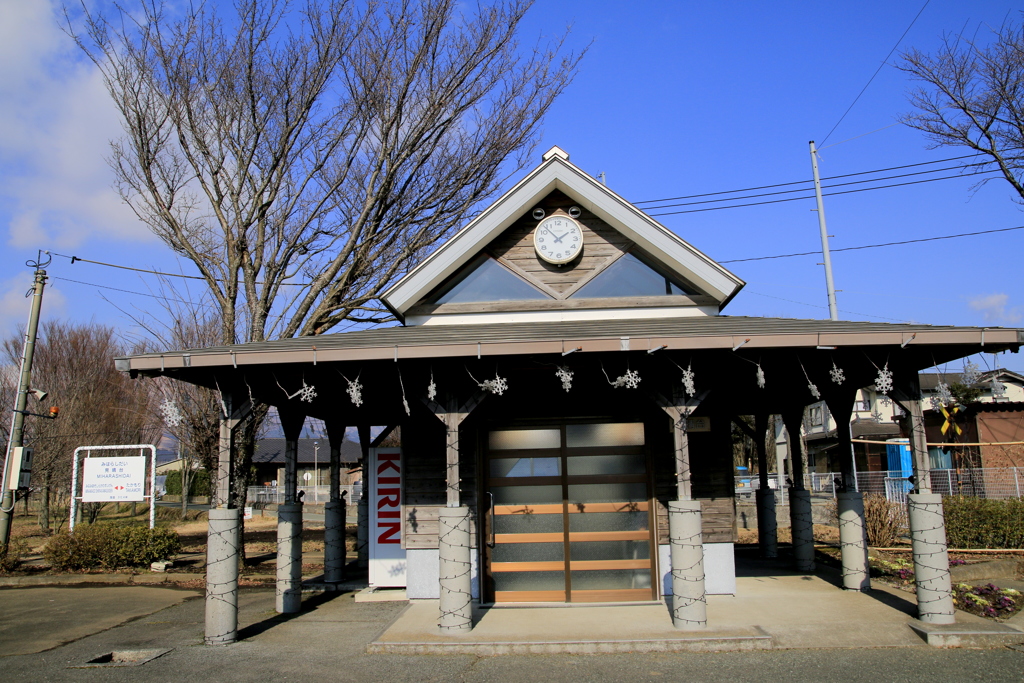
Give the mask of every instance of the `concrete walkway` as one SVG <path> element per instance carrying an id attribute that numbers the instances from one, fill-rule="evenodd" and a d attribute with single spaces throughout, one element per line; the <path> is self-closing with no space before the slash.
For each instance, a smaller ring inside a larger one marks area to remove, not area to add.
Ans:
<path id="1" fill-rule="evenodd" d="M 476 610 L 473 630 L 461 636 L 441 635 L 436 627 L 438 601 L 415 601 L 387 630 L 367 647 L 370 653 L 437 654 L 582 654 L 602 652 L 660 652 L 832 648 L 926 647 L 925 641 L 908 626 L 915 622 L 916 606 L 913 595 L 882 585 L 862 593 L 841 590 L 827 568 L 818 575 L 802 575 L 777 570 L 769 573 L 757 567 L 737 579 L 737 596 L 708 596 L 708 629 L 696 633 L 674 630 L 668 609 L 664 604 L 541 606 L 504 606 Z M 988 631 L 992 622 L 958 611 L 958 626 Z M 1015 638 L 1015 630 L 998 627 Z M 1018 641 L 1024 642 L 1024 631 Z"/>

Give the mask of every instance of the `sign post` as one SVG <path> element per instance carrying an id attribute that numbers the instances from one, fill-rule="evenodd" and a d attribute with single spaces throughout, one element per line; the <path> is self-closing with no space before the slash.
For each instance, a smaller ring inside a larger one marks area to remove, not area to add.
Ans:
<path id="1" fill-rule="evenodd" d="M 155 491 L 156 447 L 150 444 L 129 445 L 87 446 L 76 448 L 73 459 L 73 465 L 69 529 L 74 530 L 78 502 L 137 502 L 149 498 L 150 502 L 149 529 L 155 527 Z M 139 449 L 139 456 L 90 457 L 94 451 L 131 450 Z M 144 452 L 150 450 L 149 495 L 145 495 L 146 483 L 146 460 Z M 85 455 L 82 469 L 81 496 L 78 495 L 79 479 L 79 454 L 84 451 Z"/>
<path id="2" fill-rule="evenodd" d="M 376 448 L 370 450 L 369 467 L 367 471 L 370 481 L 369 514 L 369 585 L 379 587 L 406 587 L 406 553 L 402 545 L 402 497 L 404 465 L 401 448 Z"/>

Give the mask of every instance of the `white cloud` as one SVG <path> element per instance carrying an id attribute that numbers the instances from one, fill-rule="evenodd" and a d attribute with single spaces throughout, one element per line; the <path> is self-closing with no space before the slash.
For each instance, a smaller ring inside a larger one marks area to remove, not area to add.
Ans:
<path id="1" fill-rule="evenodd" d="M 27 323 L 32 299 L 25 295 L 32 289 L 33 271 L 26 267 L 24 271 L 11 278 L 0 283 L 0 333 L 5 335 L 15 330 L 24 330 Z M 43 319 L 63 316 L 67 309 L 67 299 L 60 290 L 53 288 L 49 283 L 44 289 L 41 315 Z"/>
<path id="2" fill-rule="evenodd" d="M 995 293 L 976 297 L 968 302 L 971 309 L 982 312 L 986 321 L 1014 323 L 1022 319 L 1020 307 L 1007 308 L 1009 297 L 1004 293 Z"/>
<path id="3" fill-rule="evenodd" d="M 0 62 L 6 66 L 0 73 L 0 164 L 5 180 L 2 186 L 3 208 L 0 218 L 7 225 L 9 245 L 16 247 L 72 248 L 98 236 L 116 239 L 149 240 L 154 239 L 112 189 L 112 175 L 106 163 L 110 140 L 121 135 L 119 120 L 97 70 L 58 27 L 57 3 L 45 1 L 0 0 Z"/>

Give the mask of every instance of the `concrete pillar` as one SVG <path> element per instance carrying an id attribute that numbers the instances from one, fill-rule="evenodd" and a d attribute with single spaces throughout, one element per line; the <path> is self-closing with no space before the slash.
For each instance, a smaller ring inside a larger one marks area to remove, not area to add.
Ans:
<path id="1" fill-rule="evenodd" d="M 955 614 L 953 605 L 942 501 L 940 494 L 908 494 L 909 520 L 911 535 L 919 620 L 934 624 L 955 624 Z"/>
<path id="2" fill-rule="evenodd" d="M 299 503 L 281 504 L 278 509 L 276 604 L 276 612 L 281 613 L 294 613 L 299 611 L 301 606 L 302 532 L 302 513 L 303 505 Z"/>
<path id="3" fill-rule="evenodd" d="M 763 558 L 776 558 L 778 553 L 777 544 L 777 525 L 775 495 L 774 490 L 764 487 L 755 491 L 756 501 L 760 552 Z"/>
<path id="4" fill-rule="evenodd" d="M 239 559 L 240 515 L 238 509 L 214 508 L 209 510 L 206 577 L 205 632 L 204 642 L 208 645 L 221 645 L 235 642 L 237 635 L 237 599 Z"/>
<path id="5" fill-rule="evenodd" d="M 346 560 L 345 537 L 346 510 L 345 500 L 343 499 L 331 500 L 325 504 L 325 548 L 324 581 L 334 583 L 343 581 Z"/>
<path id="6" fill-rule="evenodd" d="M 789 492 L 790 521 L 794 558 L 794 565 L 797 571 L 804 572 L 811 572 L 815 570 L 812 508 L 810 492 L 801 488 L 792 487 Z"/>
<path id="7" fill-rule="evenodd" d="M 672 615 L 674 627 L 684 630 L 699 630 L 707 627 L 707 611 L 703 557 L 701 514 L 700 501 L 669 501 L 669 532 L 671 552 L 672 600 Z"/>
<path id="8" fill-rule="evenodd" d="M 362 496 L 359 501 L 357 507 L 357 529 L 356 548 L 358 555 L 357 565 L 361 568 L 368 568 L 369 530 L 369 489 L 368 480 L 364 480 L 364 486 L 362 490 Z"/>
<path id="9" fill-rule="evenodd" d="M 449 508 L 440 508 L 439 513 L 439 555 L 440 611 L 438 625 L 442 633 L 451 634 L 469 631 L 472 627 L 471 562 L 469 508 L 464 506 Z"/>
<path id="10" fill-rule="evenodd" d="M 870 587 L 866 534 L 864 518 L 863 494 L 851 491 L 837 493 L 837 503 L 841 549 L 843 588 L 850 590 L 864 590 Z"/>

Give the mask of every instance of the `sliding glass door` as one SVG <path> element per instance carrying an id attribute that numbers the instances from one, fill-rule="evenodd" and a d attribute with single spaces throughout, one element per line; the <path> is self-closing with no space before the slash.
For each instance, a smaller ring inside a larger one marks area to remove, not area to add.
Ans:
<path id="1" fill-rule="evenodd" d="M 492 599 L 496 602 L 614 602 L 655 599 L 652 522 L 647 458 L 643 423 L 566 424 L 554 427 L 490 431 L 487 446 L 487 491 L 489 503 L 487 567 Z"/>

